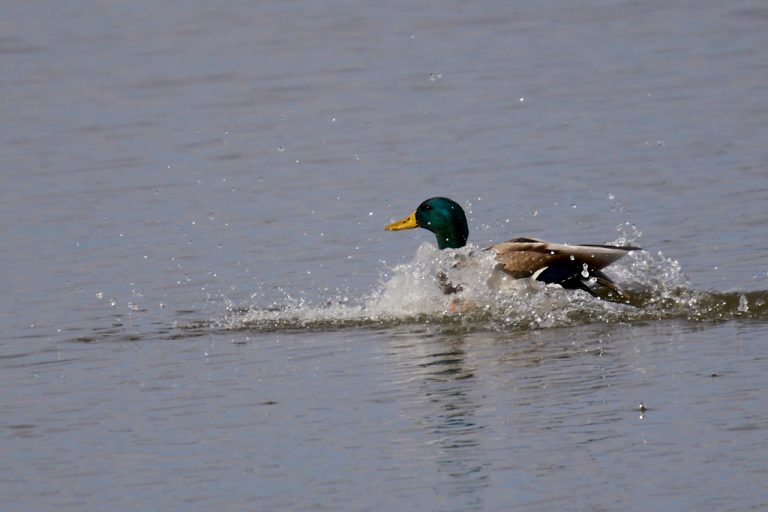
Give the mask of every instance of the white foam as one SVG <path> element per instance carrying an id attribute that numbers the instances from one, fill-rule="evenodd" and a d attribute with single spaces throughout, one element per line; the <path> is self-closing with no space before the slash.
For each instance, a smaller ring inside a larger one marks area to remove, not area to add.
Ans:
<path id="1" fill-rule="evenodd" d="M 383 273 L 379 282 L 369 294 L 358 298 L 328 297 L 321 305 L 286 296 L 284 301 L 266 306 L 257 302 L 245 308 L 230 307 L 227 315 L 215 324 L 230 329 L 274 329 L 335 328 L 345 326 L 414 322 L 439 322 L 494 329 L 555 327 L 594 321 L 611 321 L 663 316 L 670 303 L 682 298 L 688 282 L 677 261 L 643 251 L 635 251 L 606 270 L 622 287 L 651 298 L 641 307 L 598 300 L 581 291 L 565 290 L 555 285 L 547 285 L 529 280 L 515 280 L 494 275 L 495 262 L 493 254 L 471 245 L 457 250 L 438 250 L 433 244 L 422 244 L 410 262 L 398 265 Z M 437 277 L 442 272 L 447 281 L 462 288 L 459 293 L 445 294 Z"/>

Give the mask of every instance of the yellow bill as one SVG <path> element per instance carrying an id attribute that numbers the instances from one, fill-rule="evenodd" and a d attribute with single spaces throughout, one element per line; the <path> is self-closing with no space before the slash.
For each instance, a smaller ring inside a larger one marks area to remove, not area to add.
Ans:
<path id="1" fill-rule="evenodd" d="M 410 229 L 419 227 L 416 220 L 416 210 L 407 217 L 401 220 L 392 223 L 386 226 L 386 230 L 392 231 Z"/>

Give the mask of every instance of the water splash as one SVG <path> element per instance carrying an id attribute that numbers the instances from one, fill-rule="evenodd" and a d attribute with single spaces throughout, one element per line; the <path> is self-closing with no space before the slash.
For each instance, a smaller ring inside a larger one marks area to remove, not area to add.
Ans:
<path id="1" fill-rule="evenodd" d="M 230 304 L 225 315 L 213 322 L 216 328 L 267 331 L 301 329 L 323 330 L 352 327 L 385 327 L 410 323 L 433 324 L 461 330 L 514 330 L 569 326 L 597 322 L 632 322 L 676 318 L 698 321 L 720 321 L 738 318 L 768 319 L 768 291 L 737 293 L 705 292 L 692 289 L 678 262 L 661 254 L 636 250 L 606 270 L 629 294 L 628 303 L 616 303 L 597 299 L 581 291 L 568 290 L 534 281 L 509 279 L 494 272 L 495 263 L 493 254 L 471 245 L 457 250 L 438 250 L 433 244 L 423 244 L 411 261 L 397 266 L 383 274 L 372 292 L 359 298 L 350 298 L 340 294 L 318 303 L 286 295 L 284 300 L 264 306 L 257 303 L 246 307 Z M 446 294 L 443 290 L 446 284 L 461 287 L 458 293 Z M 615 244 L 626 243 L 623 235 Z"/>

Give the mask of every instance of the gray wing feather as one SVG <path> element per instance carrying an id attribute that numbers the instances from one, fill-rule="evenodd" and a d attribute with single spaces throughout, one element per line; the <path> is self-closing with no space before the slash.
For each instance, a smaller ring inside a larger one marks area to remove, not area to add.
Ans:
<path id="1" fill-rule="evenodd" d="M 542 268 L 564 260 L 569 260 L 584 263 L 595 269 L 602 269 L 613 263 L 630 252 L 640 248 L 632 246 L 588 245 L 572 245 L 551 243 L 537 239 L 524 237 L 515 239 L 492 246 L 486 249 L 494 251 L 500 267 L 508 273 L 517 278 L 530 277 L 533 273 Z"/>

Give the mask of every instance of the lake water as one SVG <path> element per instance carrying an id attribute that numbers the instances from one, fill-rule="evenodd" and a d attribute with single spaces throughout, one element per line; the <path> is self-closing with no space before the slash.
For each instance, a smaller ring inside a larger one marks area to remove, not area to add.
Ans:
<path id="1" fill-rule="evenodd" d="M 768 101 L 768 7 L 761 1 L 645 2 L 212 2 L 174 0 L 165 2 L 5 2 L 0 9 L 0 177 L 0 389 L 0 509 L 5 510 L 594 510 L 756 510 L 768 508 Z M 384 226 L 435 194 L 453 197 L 468 210 L 473 248 L 526 235 L 563 243 L 631 243 L 644 246 L 607 271 L 641 298 L 640 307 L 610 303 L 551 287 L 526 293 L 483 290 L 485 267 L 458 272 L 476 309 L 457 313 L 435 287 L 434 274 L 452 261 L 427 231 L 384 232 Z"/>

